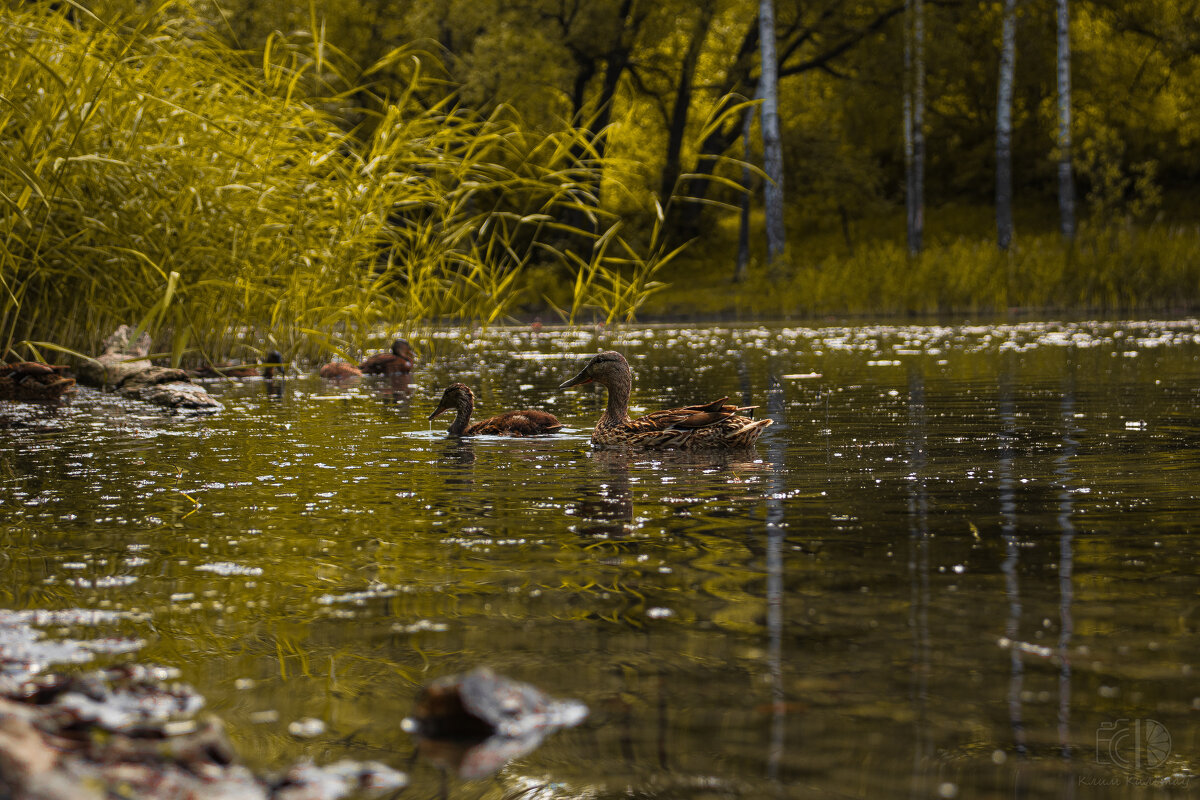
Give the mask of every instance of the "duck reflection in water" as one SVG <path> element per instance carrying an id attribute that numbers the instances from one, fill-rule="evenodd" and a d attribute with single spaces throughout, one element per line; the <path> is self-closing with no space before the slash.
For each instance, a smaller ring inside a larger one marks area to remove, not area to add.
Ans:
<path id="1" fill-rule="evenodd" d="M 385 402 L 400 403 L 408 400 L 412 394 L 411 380 L 408 372 L 395 372 L 386 374 L 385 379 L 379 385 L 379 391 Z"/>
<path id="2" fill-rule="evenodd" d="M 633 515 L 633 501 L 629 475 L 630 457 L 619 451 L 594 451 L 591 455 L 592 461 L 603 468 L 603 473 L 579 488 L 581 500 L 566 512 L 579 520 L 572 528 L 575 533 L 598 538 L 623 538 L 632 531 Z"/>
<path id="3" fill-rule="evenodd" d="M 468 438 L 448 438 L 438 443 L 436 460 L 438 464 L 445 464 L 457 473 L 457 468 L 473 466 L 477 460 L 473 441 Z M 444 477 L 444 483 L 448 484 L 461 483 L 474 483 L 469 478 L 470 473 L 466 473 L 467 479 L 448 475 Z"/>

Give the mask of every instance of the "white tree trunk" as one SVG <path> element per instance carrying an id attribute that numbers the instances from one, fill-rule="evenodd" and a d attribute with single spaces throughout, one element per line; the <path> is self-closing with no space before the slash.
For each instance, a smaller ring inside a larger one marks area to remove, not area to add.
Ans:
<path id="1" fill-rule="evenodd" d="M 906 173 L 906 228 L 909 254 L 915 256 L 923 250 L 925 141 L 923 132 L 925 98 L 924 93 L 925 73 L 923 0 L 906 0 L 904 59 L 905 94 L 904 99 L 904 130 Z"/>
<path id="2" fill-rule="evenodd" d="M 1075 231 L 1075 193 L 1071 160 L 1071 84 L 1068 0 L 1057 0 L 1057 75 L 1058 97 L 1058 165 L 1060 224 L 1063 237 L 1069 241 L 1073 239 Z"/>
<path id="3" fill-rule="evenodd" d="M 1016 50 L 1016 0 L 1005 0 L 998 82 L 996 135 L 996 214 L 998 247 L 1002 250 L 1007 250 L 1011 244 L 1013 236 L 1012 198 L 1012 105 Z"/>
<path id="4" fill-rule="evenodd" d="M 760 91 L 763 99 L 761 124 L 763 145 L 764 170 L 768 178 L 765 185 L 766 225 L 769 264 L 775 265 L 786 249 L 786 236 L 783 211 L 784 199 L 783 155 L 778 108 L 778 77 L 773 0 L 760 0 L 759 16 L 761 71 Z"/>

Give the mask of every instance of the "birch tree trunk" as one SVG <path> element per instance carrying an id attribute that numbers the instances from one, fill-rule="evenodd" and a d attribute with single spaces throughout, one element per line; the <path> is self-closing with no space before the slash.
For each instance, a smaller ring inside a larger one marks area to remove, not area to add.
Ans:
<path id="1" fill-rule="evenodd" d="M 760 92 L 763 99 L 761 125 L 762 131 L 764 170 L 768 179 L 765 185 L 765 201 L 768 260 L 770 265 L 775 266 L 787 247 L 783 213 L 784 197 L 783 157 L 778 108 L 778 68 L 773 0 L 761 0 L 759 13 L 761 73 Z"/>
<path id="2" fill-rule="evenodd" d="M 906 171 L 906 229 L 909 254 L 914 257 L 923 250 L 925 140 L 923 131 L 925 98 L 924 93 L 925 73 L 923 0 L 905 0 L 904 75 L 905 81 L 904 110 L 904 136 Z"/>
<path id="3" fill-rule="evenodd" d="M 1057 77 L 1058 99 L 1058 165 L 1060 224 L 1063 237 L 1068 241 L 1073 240 L 1075 231 L 1075 193 L 1071 160 L 1071 84 L 1068 0 L 1057 0 Z"/>
<path id="4" fill-rule="evenodd" d="M 996 203 L 997 245 L 1003 251 L 1010 247 L 1013 236 L 1012 199 L 1012 105 L 1016 50 L 1016 19 L 1015 10 L 1016 0 L 1005 0 L 1004 6 L 997 100 L 996 147 Z"/>

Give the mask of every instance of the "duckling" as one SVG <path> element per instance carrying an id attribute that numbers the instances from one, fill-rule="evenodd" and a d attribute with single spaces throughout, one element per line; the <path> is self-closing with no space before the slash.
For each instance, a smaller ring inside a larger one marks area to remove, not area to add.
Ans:
<path id="1" fill-rule="evenodd" d="M 364 374 L 383 374 L 406 373 L 412 370 L 415 360 L 415 355 L 409 343 L 403 339 L 396 339 L 393 343 L 390 352 L 376 354 L 366 359 L 358 365 L 358 369 Z"/>
<path id="2" fill-rule="evenodd" d="M 448 431 L 448 436 L 455 437 L 479 435 L 526 436 L 555 433 L 563 427 L 551 413 L 538 410 L 509 411 L 474 424 L 468 424 L 474 408 L 474 396 L 472 390 L 463 383 L 453 383 L 446 389 L 435 411 L 429 416 L 430 420 L 451 409 L 456 409 L 456 416 Z"/>
<path id="3" fill-rule="evenodd" d="M 53 366 L 38 362 L 27 362 L 0 364 L 0 399 L 25 401 L 38 400 L 57 400 L 67 393 L 74 391 L 76 381 L 63 375 L 67 368 L 63 366 Z"/>
<path id="4" fill-rule="evenodd" d="M 361 376 L 363 374 L 360 369 L 346 362 L 337 361 L 325 364 L 321 366 L 318 372 L 320 377 L 333 380 L 343 380 L 348 378 Z"/>
<path id="5" fill-rule="evenodd" d="M 266 352 L 262 376 L 266 380 L 272 380 L 278 377 L 282 377 L 286 368 L 283 356 L 277 349 Z"/>

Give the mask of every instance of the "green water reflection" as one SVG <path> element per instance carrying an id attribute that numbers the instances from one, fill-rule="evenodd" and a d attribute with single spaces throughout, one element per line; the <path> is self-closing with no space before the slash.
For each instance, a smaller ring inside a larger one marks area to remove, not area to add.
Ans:
<path id="1" fill-rule="evenodd" d="M 172 417 L 86 392 L 61 410 L 0 406 L 0 503 L 5 545 L 0 565 L 0 608 L 107 608 L 140 612 L 116 628 L 69 634 L 144 638 L 138 659 L 177 666 L 225 721 L 247 761 L 265 768 L 303 757 L 376 759 L 413 772 L 412 797 L 436 794 L 441 776 L 409 758 L 413 744 L 399 727 L 421 683 L 481 664 L 590 706 L 591 716 L 488 781 L 451 785 L 452 796 L 629 797 L 1129 796 L 1166 779 L 1176 794 L 1198 793 L 1200 625 L 1200 322 L 985 326 L 644 328 L 608 334 L 499 331 L 473 338 L 450 332 L 422 342 L 428 356 L 403 385 L 368 379 L 346 386 L 293 378 L 272 398 L 261 383 L 213 384 L 227 410 L 212 417 Z M 554 389 L 599 348 L 625 351 L 635 369 L 634 412 L 728 396 L 773 416 L 777 423 L 750 454 L 596 454 L 586 440 L 604 395 Z M 446 440 L 424 420 L 452 380 L 474 387 L 481 415 L 527 405 L 556 412 L 569 432 L 540 440 Z M 1169 732 L 1172 746 L 1162 757 L 1129 744 L 1147 719 Z M 325 734 L 306 740 L 288 734 L 288 723 L 308 716 L 325 721 Z"/>

